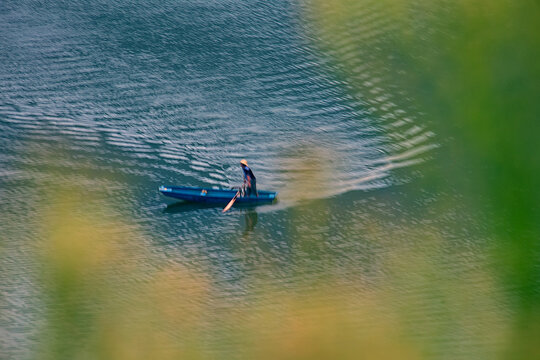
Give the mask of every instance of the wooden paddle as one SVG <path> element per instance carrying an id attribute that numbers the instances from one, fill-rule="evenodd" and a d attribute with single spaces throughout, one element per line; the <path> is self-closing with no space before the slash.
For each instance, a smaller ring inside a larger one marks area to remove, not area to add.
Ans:
<path id="1" fill-rule="evenodd" d="M 240 194 L 241 189 L 238 190 L 238 191 L 232 199 L 226 206 L 222 211 L 222 213 L 224 213 L 230 209 L 233 205 L 237 198 Z"/>

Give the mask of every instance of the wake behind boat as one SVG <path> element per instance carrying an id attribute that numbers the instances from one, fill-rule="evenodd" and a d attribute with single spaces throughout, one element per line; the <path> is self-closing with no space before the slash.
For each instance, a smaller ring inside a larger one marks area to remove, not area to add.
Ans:
<path id="1" fill-rule="evenodd" d="M 239 191 L 236 189 L 217 189 L 197 187 L 179 186 L 172 186 L 166 185 L 159 187 L 159 191 L 166 197 L 184 201 L 208 203 L 225 204 L 229 203 Z M 258 191 L 258 196 L 254 195 L 244 196 L 238 196 L 235 203 L 246 204 L 268 204 L 274 202 L 277 196 L 277 192 L 267 191 Z"/>

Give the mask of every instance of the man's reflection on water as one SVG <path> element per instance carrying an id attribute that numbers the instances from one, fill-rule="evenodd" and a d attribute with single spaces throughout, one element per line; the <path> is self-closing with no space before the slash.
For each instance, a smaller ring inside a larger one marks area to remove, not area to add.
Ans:
<path id="1" fill-rule="evenodd" d="M 258 221 L 258 215 L 255 209 L 245 209 L 244 212 L 244 229 L 242 235 L 243 238 L 247 238 L 249 235 L 254 229 Z"/>

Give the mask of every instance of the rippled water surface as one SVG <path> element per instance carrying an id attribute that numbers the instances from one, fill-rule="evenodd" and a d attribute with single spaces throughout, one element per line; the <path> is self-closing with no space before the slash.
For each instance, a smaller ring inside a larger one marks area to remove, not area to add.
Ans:
<path id="1" fill-rule="evenodd" d="M 287 1 L 68 1 L 3 1 L 0 6 L 0 205 L 2 232 L 2 339 L 0 345 L 8 355 L 25 356 L 34 343 L 44 311 L 34 279 L 38 271 L 32 251 L 39 243 L 46 210 L 61 201 L 53 195 L 58 190 L 76 191 L 75 216 L 83 216 L 88 209 L 138 229 L 132 243 L 169 263 L 204 266 L 222 296 L 241 306 L 250 300 L 251 277 L 263 277 L 286 292 L 303 284 L 310 287 L 319 277 L 331 275 L 362 290 L 389 274 L 382 261 L 393 248 L 429 247 L 433 244 L 417 234 L 430 233 L 429 239 L 450 239 L 430 261 L 454 274 L 466 272 L 482 261 L 481 240 L 467 230 L 450 229 L 447 225 L 462 215 L 459 208 L 430 209 L 427 205 L 439 196 L 454 197 L 434 191 L 413 191 L 439 144 L 434 132 L 415 121 L 417 115 L 409 108 L 400 108 L 384 90 L 382 74 L 358 64 L 357 75 L 377 97 L 369 102 L 353 92 L 317 39 L 306 5 Z M 242 182 L 238 161 L 247 157 L 257 177 L 259 189 L 280 191 L 280 203 L 256 208 L 236 208 L 222 216 L 220 208 L 185 204 L 166 207 L 156 188 L 161 184 L 231 187 Z M 411 316 L 411 321 L 451 327 L 452 319 L 442 315 L 434 304 Z M 376 8 L 353 31 L 363 34 L 385 30 L 390 25 L 377 17 Z M 394 287 L 402 302 L 420 295 L 429 299 L 439 296 L 421 288 L 404 288 Z M 450 355 L 475 349 L 463 335 L 435 340 L 460 346 Z M 141 268 L 147 266 L 145 257 L 135 259 Z M 412 224 L 424 230 L 411 234 Z M 345 55 L 350 47 L 345 43 L 340 46 Z M 478 292 L 488 293 L 492 290 L 479 287 Z"/>

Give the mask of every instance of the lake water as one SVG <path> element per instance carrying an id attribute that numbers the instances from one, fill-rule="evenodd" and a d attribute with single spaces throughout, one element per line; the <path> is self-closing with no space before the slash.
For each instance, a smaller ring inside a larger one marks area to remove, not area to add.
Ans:
<path id="1" fill-rule="evenodd" d="M 355 95 L 330 54 L 321 49 L 307 4 L 285 1 L 78 1 L 1 1 L 0 10 L 0 184 L 2 300 L 0 357 L 26 358 L 35 351 L 47 311 L 40 298 L 42 286 L 35 280 L 41 269 L 34 256 L 47 221 L 47 212 L 63 201 L 55 193 L 76 192 L 72 215 L 79 218 L 90 212 L 130 226 L 133 245 L 166 263 L 202 268 L 221 298 L 242 309 L 256 297 L 260 307 L 272 313 L 274 298 L 315 286 L 329 277 L 346 285 L 348 297 L 362 297 L 367 289 L 382 287 L 394 296 L 389 307 L 403 309 L 412 340 L 425 345 L 425 352 L 436 358 L 488 358 L 497 348 L 497 336 L 484 338 L 476 332 L 486 327 L 503 329 L 508 316 L 495 288 L 469 277 L 485 264 L 487 238 L 482 235 L 483 220 L 471 218 L 460 204 L 460 195 L 450 187 L 433 186 L 425 179 L 443 141 L 409 108 L 395 108 L 381 87 L 372 86 L 381 99 L 377 105 Z M 255 208 L 234 208 L 223 216 L 221 208 L 183 204 L 167 207 L 156 190 L 162 184 L 232 188 L 242 183 L 239 159 L 247 158 L 258 180 L 259 189 L 279 191 L 279 203 Z M 397 251 L 407 253 L 413 281 L 390 281 L 396 268 L 387 264 Z M 429 285 L 428 278 L 463 279 L 469 286 L 444 290 Z M 386 316 L 378 312 L 361 315 L 343 308 L 344 315 L 373 324 Z M 366 28 L 352 31 L 380 31 L 388 25 L 373 14 Z M 208 341 L 206 350 L 218 354 L 232 344 Z M 378 84 L 381 75 L 363 69 L 361 80 Z M 275 289 L 271 294 L 257 294 L 254 278 Z M 394 115 L 389 121 L 373 114 L 374 105 Z M 152 266 L 143 255 L 132 259 L 141 269 Z M 209 303 L 209 323 L 221 310 Z M 461 294 L 471 291 L 478 302 L 471 305 Z M 211 339 L 211 325 L 201 332 Z M 430 206 L 443 200 L 447 207 Z"/>

